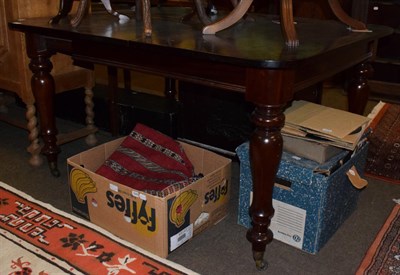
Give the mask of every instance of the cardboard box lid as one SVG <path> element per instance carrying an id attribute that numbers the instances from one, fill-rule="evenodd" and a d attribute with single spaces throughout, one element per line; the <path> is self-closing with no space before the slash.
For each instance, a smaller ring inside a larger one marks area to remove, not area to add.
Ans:
<path id="1" fill-rule="evenodd" d="M 340 138 L 344 138 L 360 127 L 369 122 L 369 118 L 342 110 L 336 109 L 313 103 L 304 101 L 294 101 L 291 107 L 285 111 L 286 121 L 287 124 L 306 128 L 325 135 Z"/>
<path id="2" fill-rule="evenodd" d="M 353 150 L 356 146 L 364 133 L 370 119 L 366 117 L 341 110 L 328 107 L 305 101 L 294 101 L 291 106 L 285 112 L 286 119 L 284 128 L 282 129 L 282 133 L 288 136 L 296 137 L 311 141 L 329 144 L 335 146 Z"/>

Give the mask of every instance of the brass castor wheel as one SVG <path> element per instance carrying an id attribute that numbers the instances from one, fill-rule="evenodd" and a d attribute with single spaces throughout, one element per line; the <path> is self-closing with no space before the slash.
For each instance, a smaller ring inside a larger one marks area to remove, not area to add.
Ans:
<path id="1" fill-rule="evenodd" d="M 264 253 L 265 252 L 260 252 L 254 251 L 253 254 L 253 258 L 254 258 L 257 270 L 262 271 L 267 269 L 268 267 L 268 263 L 263 259 Z"/>

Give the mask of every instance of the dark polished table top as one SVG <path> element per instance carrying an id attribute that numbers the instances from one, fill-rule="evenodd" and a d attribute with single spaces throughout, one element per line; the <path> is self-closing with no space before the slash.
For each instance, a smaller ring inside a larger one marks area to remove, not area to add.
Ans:
<path id="1" fill-rule="evenodd" d="M 297 19 L 296 27 L 301 45 L 291 52 L 286 48 L 281 32 L 280 25 L 275 16 L 250 14 L 249 18 L 229 29 L 220 32 L 216 35 L 202 35 L 201 30 L 202 26 L 195 20 L 182 23 L 181 18 L 192 10 L 185 8 L 153 8 L 152 20 L 153 32 L 151 39 L 143 35 L 143 24 L 132 19 L 126 22 L 120 22 L 115 18 L 104 12 L 96 12 L 82 21 L 81 25 L 75 29 L 66 22 L 55 25 L 48 24 L 49 18 L 27 19 L 21 19 L 11 23 L 11 28 L 32 32 L 37 32 L 43 35 L 55 35 L 67 38 L 74 38 L 89 39 L 100 42 L 134 49 L 142 46 L 161 48 L 165 53 L 178 51 L 182 55 L 194 55 L 198 58 L 238 65 L 267 68 L 288 67 L 296 66 L 299 62 L 360 41 L 389 34 L 393 30 L 384 26 L 368 26 L 371 32 L 351 32 L 340 22 L 332 20 L 318 20 L 301 18 Z"/>
<path id="2" fill-rule="evenodd" d="M 83 20 L 77 28 L 73 28 L 66 20 L 56 25 L 50 25 L 47 18 L 20 19 L 9 24 L 12 29 L 66 40 L 63 46 L 59 40 L 56 44 L 57 51 L 71 54 L 77 59 L 83 56 L 91 55 L 101 63 L 156 73 L 178 79 L 184 79 L 199 83 L 205 82 L 235 91 L 245 92 L 245 72 L 239 69 L 247 67 L 273 69 L 294 69 L 303 68 L 296 75 L 295 92 L 344 70 L 343 66 L 336 57 L 340 55 L 342 60 L 351 60 L 354 65 L 365 59 L 365 42 L 374 40 L 391 33 L 393 29 L 383 26 L 368 26 L 371 32 L 353 32 L 340 22 L 331 20 L 297 19 L 296 27 L 300 43 L 296 49 L 285 47 L 280 26 L 275 16 L 256 14 L 252 14 L 234 26 L 215 35 L 203 35 L 201 31 L 202 27 L 196 19 L 182 23 L 182 18 L 192 10 L 187 8 L 167 8 L 153 8 L 152 13 L 153 33 L 151 39 L 143 34 L 143 23 L 132 19 L 126 22 L 120 22 L 106 12 L 95 12 Z M 213 62 L 214 70 L 204 71 L 202 67 L 209 62 Z M 176 64 L 186 63 L 190 68 L 178 67 L 171 69 Z M 154 60 L 154 54 L 162 54 L 162 60 Z M 158 72 L 151 66 L 151 62 L 157 62 Z M 133 18 L 132 12 L 128 10 L 126 14 Z M 107 55 L 110 56 L 110 64 L 105 60 Z M 85 41 L 85 47 L 81 42 Z"/>

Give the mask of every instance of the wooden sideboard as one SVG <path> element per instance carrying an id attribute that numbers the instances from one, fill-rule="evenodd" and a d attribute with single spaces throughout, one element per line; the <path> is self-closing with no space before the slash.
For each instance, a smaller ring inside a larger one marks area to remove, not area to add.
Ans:
<path id="1" fill-rule="evenodd" d="M 10 114 L 5 113 L 7 109 L 3 107 L 0 115 L 0 119 L 15 125 L 27 128 L 29 132 L 29 140 L 30 144 L 27 149 L 31 156 L 29 163 L 37 167 L 43 162 L 40 153 L 38 122 L 36 115 L 35 101 L 31 86 L 31 78 L 32 74 L 28 65 L 30 61 L 26 54 L 24 34 L 15 31 L 9 30 L 7 23 L 17 18 L 50 17 L 56 14 L 58 10 L 59 1 L 55 0 L 0 0 L 0 90 L 13 92 L 18 95 L 26 106 L 26 117 L 27 121 L 26 125 L 20 123 Z M 86 141 L 89 145 L 96 144 L 96 139 L 94 133 L 96 129 L 93 124 L 93 117 L 92 88 L 94 85 L 94 79 L 92 71 L 74 66 L 70 57 L 62 54 L 58 54 L 52 57 L 53 69 L 56 91 L 58 93 L 84 87 L 86 91 L 85 101 L 86 105 L 86 127 L 78 131 L 66 133 L 59 136 L 59 144 L 81 137 L 87 136 Z"/>

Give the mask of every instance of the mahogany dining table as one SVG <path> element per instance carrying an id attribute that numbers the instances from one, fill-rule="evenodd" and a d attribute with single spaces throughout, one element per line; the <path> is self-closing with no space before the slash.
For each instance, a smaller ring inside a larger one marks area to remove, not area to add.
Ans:
<path id="1" fill-rule="evenodd" d="M 253 256 L 258 269 L 265 268 L 264 253 L 267 245 L 273 238 L 269 225 L 273 215 L 272 196 L 275 176 L 281 159 L 282 145 L 281 129 L 285 122 L 284 111 L 293 98 L 295 93 L 344 71 L 353 72 L 348 87 L 349 110 L 356 113 L 362 113 L 368 99 L 367 81 L 372 72 L 370 63 L 374 56 L 378 39 L 391 34 L 391 28 L 377 25 L 368 25 L 368 31 L 353 31 L 339 21 L 296 18 L 296 28 L 299 45 L 294 47 L 286 46 L 279 22 L 276 17 L 264 14 L 251 14 L 250 19 L 243 19 L 236 24 L 214 35 L 202 34 L 202 25 L 196 20 L 184 21 L 180 20 L 191 11 L 182 7 L 157 7 L 152 10 L 152 34 L 150 38 L 143 33 L 143 22 L 135 20 L 120 21 L 106 12 L 97 11 L 87 15 L 77 27 L 72 27 L 68 20 L 62 20 L 57 24 L 49 24 L 50 18 L 21 18 L 8 23 L 10 28 L 25 33 L 27 54 L 31 61 L 29 66 L 33 74 L 31 83 L 40 119 L 41 136 L 44 142 L 42 153 L 46 156 L 52 173 L 58 176 L 57 157 L 60 151 L 56 138 L 57 132 L 54 114 L 55 83 L 51 74 L 52 66 L 50 57 L 58 52 L 72 56 L 77 63 L 99 64 L 117 68 L 140 71 L 179 80 L 225 89 L 235 93 L 244 93 L 245 100 L 255 105 L 251 118 L 255 128 L 250 138 L 250 157 L 253 181 L 253 199 L 250 209 L 252 226 L 247 233 L 247 238 L 252 244 Z"/>

